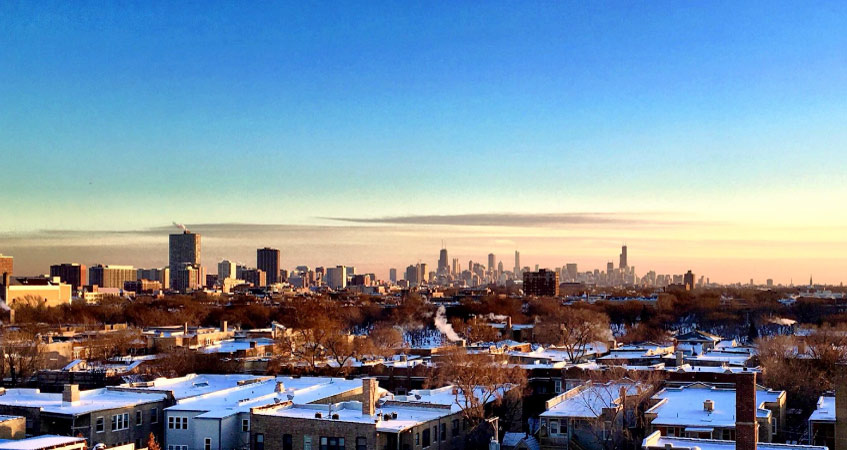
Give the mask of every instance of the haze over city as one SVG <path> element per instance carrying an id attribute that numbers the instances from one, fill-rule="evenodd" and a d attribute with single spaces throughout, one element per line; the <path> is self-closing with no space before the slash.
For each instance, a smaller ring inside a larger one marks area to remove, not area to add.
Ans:
<path id="1" fill-rule="evenodd" d="M 51 263 L 67 260 L 159 267 L 167 262 L 166 236 L 173 221 L 187 223 L 206 238 L 205 265 L 224 258 L 249 261 L 256 246 L 280 247 L 284 266 L 351 264 L 385 277 L 388 269 L 420 260 L 434 264 L 442 239 L 457 258 L 481 260 L 491 251 L 507 262 L 510 253 L 520 249 L 527 264 L 554 267 L 576 261 L 584 268 L 603 267 L 626 241 L 636 268 L 680 274 L 689 268 L 718 282 L 778 281 L 841 283 L 847 243 L 844 210 L 835 205 L 847 193 L 845 131 L 847 84 L 845 4 L 743 4 L 617 3 L 612 7 L 556 3 L 530 8 L 506 4 L 386 5 L 280 5 L 260 10 L 235 5 L 167 4 L 124 6 L 2 3 L 0 15 L 0 150 L 11 167 L 0 180 L 6 214 L 0 214 L 0 252 L 14 255 L 19 273 L 44 274 Z"/>

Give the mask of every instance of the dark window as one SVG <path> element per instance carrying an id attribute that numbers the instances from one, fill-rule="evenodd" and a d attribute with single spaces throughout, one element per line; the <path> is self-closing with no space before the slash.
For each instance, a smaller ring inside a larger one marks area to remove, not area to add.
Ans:
<path id="1" fill-rule="evenodd" d="M 342 437 L 320 437 L 320 450 L 345 450 L 345 439 Z"/>
<path id="2" fill-rule="evenodd" d="M 105 427 L 104 426 L 104 418 L 102 417 L 97 417 L 96 420 L 96 426 L 95 431 L 98 433 L 104 432 Z"/>
<path id="3" fill-rule="evenodd" d="M 204 441 L 204 450 L 211 450 L 212 445 L 211 438 L 205 438 Z"/>
<path id="4" fill-rule="evenodd" d="M 356 440 L 356 450 L 367 450 L 367 439 L 364 437 L 357 437 Z"/>
<path id="5" fill-rule="evenodd" d="M 150 410 L 151 422 L 152 424 L 158 423 L 158 412 L 157 408 L 153 408 Z"/>
<path id="6" fill-rule="evenodd" d="M 440 426 L 440 439 L 444 442 L 447 438 L 447 427 L 446 423 L 441 423 Z"/>
<path id="7" fill-rule="evenodd" d="M 264 450 L 264 435 L 261 433 L 257 433 L 254 438 L 254 443 L 253 450 Z"/>
<path id="8" fill-rule="evenodd" d="M 452 436 L 454 437 L 458 436 L 460 430 L 459 427 L 459 420 L 455 418 L 452 422 Z"/>
<path id="9" fill-rule="evenodd" d="M 422 446 L 425 448 L 430 446 L 430 436 L 431 436 L 429 427 L 428 429 L 423 430 L 422 435 Z"/>
<path id="10" fill-rule="evenodd" d="M 282 442 L 283 450 L 293 450 L 293 440 L 292 435 L 288 434 L 284 434 L 283 437 Z"/>
<path id="11" fill-rule="evenodd" d="M 136 413 L 136 426 L 138 426 L 142 425 L 143 421 L 142 415 L 143 417 L 143 413 L 141 410 L 137 410 Z"/>

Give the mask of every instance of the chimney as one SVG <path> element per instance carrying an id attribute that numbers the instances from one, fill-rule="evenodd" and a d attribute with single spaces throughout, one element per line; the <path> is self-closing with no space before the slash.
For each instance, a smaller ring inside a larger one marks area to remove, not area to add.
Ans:
<path id="1" fill-rule="evenodd" d="M 512 320 L 511 316 L 507 316 L 506 321 L 506 328 L 510 330 L 512 329 Z"/>
<path id="2" fill-rule="evenodd" d="M 72 403 L 80 401 L 80 395 L 79 386 L 75 384 L 65 384 L 63 389 L 62 398 L 63 403 Z"/>
<path id="3" fill-rule="evenodd" d="M 736 450 L 756 450 L 758 439 L 758 424 L 756 418 L 757 407 L 756 402 L 756 372 L 743 372 L 736 375 Z"/>
<path id="4" fill-rule="evenodd" d="M 676 366 L 679 367 L 683 365 L 684 363 L 683 352 L 682 350 L 678 350 L 676 353 Z"/>
<path id="5" fill-rule="evenodd" d="M 189 332 L 189 327 L 188 322 L 185 322 L 183 328 L 183 333 L 187 335 Z"/>
<path id="6" fill-rule="evenodd" d="M 275 392 L 277 393 L 281 393 L 285 391 L 284 383 L 281 381 L 277 381 L 276 383 Z"/>
<path id="7" fill-rule="evenodd" d="M 228 331 L 228 322 L 226 321 L 222 321 L 221 326 L 221 331 L 225 333 Z"/>
<path id="8" fill-rule="evenodd" d="M 362 379 L 363 386 L 362 415 L 372 416 L 375 414 L 375 410 L 377 398 L 378 382 L 376 378 L 367 377 Z"/>
<path id="9" fill-rule="evenodd" d="M 249 348 L 251 349 L 255 349 L 257 346 L 257 342 L 253 340 L 252 339 L 249 343 Z"/>
<path id="10" fill-rule="evenodd" d="M 710 413 L 714 411 L 714 401 L 708 399 L 704 401 L 703 406 L 704 411 L 708 412 Z"/>
<path id="11" fill-rule="evenodd" d="M 836 419 L 835 426 L 835 435 L 834 450 L 847 450 L 847 380 L 843 379 L 836 383 L 835 402 L 835 415 Z"/>

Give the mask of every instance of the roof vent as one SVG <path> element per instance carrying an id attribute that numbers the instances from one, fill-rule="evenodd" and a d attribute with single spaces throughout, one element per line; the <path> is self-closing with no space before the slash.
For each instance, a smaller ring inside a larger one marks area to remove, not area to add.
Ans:
<path id="1" fill-rule="evenodd" d="M 322 414 L 320 412 L 316 412 L 315 414 L 315 418 L 319 418 L 318 419 L 322 418 Z"/>
<path id="2" fill-rule="evenodd" d="M 714 401 L 712 400 L 705 400 L 703 404 L 703 410 L 710 413 L 714 411 Z"/>
<path id="3" fill-rule="evenodd" d="M 333 414 L 332 417 L 333 420 L 339 420 L 340 417 L 339 414 Z"/>

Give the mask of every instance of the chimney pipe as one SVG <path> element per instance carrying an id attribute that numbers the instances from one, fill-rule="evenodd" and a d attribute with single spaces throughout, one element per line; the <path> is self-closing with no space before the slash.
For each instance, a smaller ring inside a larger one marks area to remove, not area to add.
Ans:
<path id="1" fill-rule="evenodd" d="M 224 333 L 228 331 L 228 322 L 226 321 L 222 321 L 221 327 L 221 331 L 224 332 Z"/>
<path id="2" fill-rule="evenodd" d="M 507 316 L 506 321 L 506 325 L 507 329 L 511 330 L 512 328 L 512 320 L 511 316 Z"/>
<path id="3" fill-rule="evenodd" d="M 183 331 L 183 333 L 187 335 L 189 332 L 189 327 L 188 322 L 184 322 Z"/>
<path id="4" fill-rule="evenodd" d="M 756 418 L 757 407 L 756 400 L 756 372 L 743 372 L 736 375 L 736 450 L 756 450 L 758 439 L 758 424 Z"/>
<path id="5" fill-rule="evenodd" d="M 72 403 L 80 401 L 80 395 L 79 386 L 75 384 L 65 384 L 63 388 L 62 399 L 63 403 Z"/>
<path id="6" fill-rule="evenodd" d="M 276 383 L 275 392 L 277 393 L 281 393 L 285 391 L 284 383 L 281 381 L 277 381 Z"/>
<path id="7" fill-rule="evenodd" d="M 362 415 L 373 416 L 375 412 L 376 403 L 377 399 L 378 383 L 376 378 L 367 377 L 362 379 L 363 386 L 363 390 L 362 394 L 363 398 L 362 403 Z"/>
<path id="8" fill-rule="evenodd" d="M 676 353 L 676 366 L 679 367 L 683 365 L 684 363 L 683 352 L 682 350 L 678 350 Z"/>

